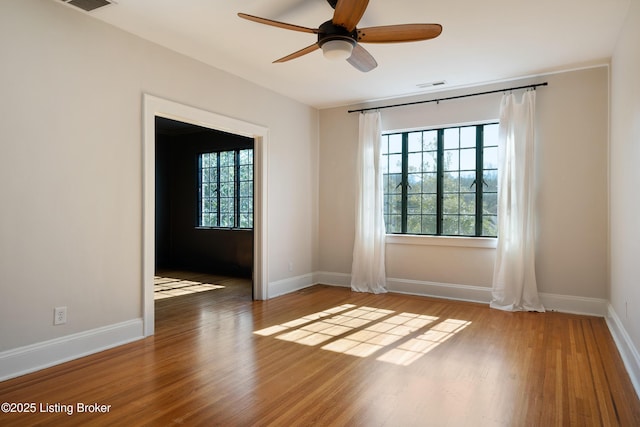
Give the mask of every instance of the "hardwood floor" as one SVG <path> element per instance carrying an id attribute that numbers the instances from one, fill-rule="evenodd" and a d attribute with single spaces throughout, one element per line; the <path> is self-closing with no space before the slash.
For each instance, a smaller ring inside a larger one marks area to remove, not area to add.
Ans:
<path id="1" fill-rule="evenodd" d="M 32 414 L 0 414 L 0 425 L 91 425 L 355 426 L 640 426 L 640 404 L 602 318 L 552 313 L 505 313 L 481 305 L 394 294 L 378 295 L 352 293 L 347 289 L 320 285 L 268 301 L 251 302 L 249 284 L 228 280 L 218 289 L 156 301 L 156 336 L 21 377 L 0 383 L 1 402 L 35 402 L 53 410 L 71 408 L 74 414 L 43 412 Z M 77 413 L 77 403 L 111 405 L 105 413 Z"/>

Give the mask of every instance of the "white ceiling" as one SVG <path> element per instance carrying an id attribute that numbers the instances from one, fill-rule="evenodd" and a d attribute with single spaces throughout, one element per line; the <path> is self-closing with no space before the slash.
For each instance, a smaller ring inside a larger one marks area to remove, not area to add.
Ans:
<path id="1" fill-rule="evenodd" d="M 369 73 L 358 72 L 345 61 L 333 62 L 327 60 L 317 51 L 286 63 L 273 64 L 272 61 L 314 43 L 317 36 L 254 23 L 237 17 L 240 12 L 313 28 L 330 19 L 333 11 L 325 0 L 116 0 L 116 4 L 94 10 L 88 14 L 103 21 L 309 105 L 320 108 L 428 92 L 416 85 L 437 81 L 447 81 L 436 90 L 463 87 L 603 63 L 610 57 L 631 0 L 371 0 L 358 27 L 411 23 L 439 23 L 443 25 L 441 37 L 427 41 L 386 45 L 372 44 L 362 45 L 377 59 L 378 67 Z"/>

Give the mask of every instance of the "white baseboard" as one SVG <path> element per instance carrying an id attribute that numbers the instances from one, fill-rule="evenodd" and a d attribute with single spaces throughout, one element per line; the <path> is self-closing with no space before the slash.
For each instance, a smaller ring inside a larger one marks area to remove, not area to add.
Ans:
<path id="1" fill-rule="evenodd" d="M 491 289 L 484 287 L 423 281 L 393 278 L 387 278 L 387 288 L 389 292 L 393 292 L 414 295 L 418 295 L 439 298 L 461 301 L 484 303 L 488 304 L 491 300 Z"/>
<path id="2" fill-rule="evenodd" d="M 589 315 L 601 317 L 605 317 L 607 313 L 607 309 L 608 301 L 604 299 L 562 295 L 558 294 L 540 293 L 539 297 L 546 310 L 555 311 L 566 313 Z"/>
<path id="3" fill-rule="evenodd" d="M 272 298 L 306 288 L 317 283 L 313 274 L 302 275 L 268 283 L 267 298 Z"/>
<path id="4" fill-rule="evenodd" d="M 607 314 L 605 318 L 609 329 L 614 340 L 638 397 L 640 397 L 640 355 L 630 338 L 619 317 L 611 305 L 609 303 Z"/>
<path id="5" fill-rule="evenodd" d="M 0 353 L 0 381 L 2 381 L 72 360 L 143 338 L 143 323 L 141 318 L 132 320 L 70 335 L 6 351 Z"/>
<path id="6" fill-rule="evenodd" d="M 316 284 L 323 284 L 333 286 L 350 287 L 351 279 L 351 275 L 349 274 L 329 272 L 322 271 L 315 274 Z"/>
<path id="7" fill-rule="evenodd" d="M 489 304 L 491 300 L 491 288 L 487 287 L 433 282 L 394 278 L 387 278 L 387 289 L 392 292 L 423 296 Z M 606 315 L 608 302 L 603 299 L 569 296 L 545 293 L 540 293 L 541 301 L 547 310 L 578 314 L 583 314 L 603 317 Z M 350 274 L 326 272 L 317 272 L 316 277 L 316 283 L 346 287 L 350 286 Z"/>

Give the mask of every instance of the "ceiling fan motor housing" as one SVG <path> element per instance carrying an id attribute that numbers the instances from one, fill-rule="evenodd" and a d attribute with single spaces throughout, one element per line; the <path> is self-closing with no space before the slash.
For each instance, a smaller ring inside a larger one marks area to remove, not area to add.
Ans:
<path id="1" fill-rule="evenodd" d="M 350 32 L 342 26 L 336 25 L 330 20 L 323 23 L 318 29 L 318 44 L 321 48 L 323 44 L 329 41 L 336 40 L 341 40 L 348 41 L 352 46 L 356 45 L 358 37 L 357 36 L 357 28 Z"/>

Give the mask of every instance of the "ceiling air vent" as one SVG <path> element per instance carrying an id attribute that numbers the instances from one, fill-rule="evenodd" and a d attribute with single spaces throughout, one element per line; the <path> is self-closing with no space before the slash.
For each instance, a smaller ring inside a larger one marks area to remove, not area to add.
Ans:
<path id="1" fill-rule="evenodd" d="M 439 86 L 447 84 L 446 83 L 446 81 L 434 81 L 436 82 L 432 82 L 417 84 L 416 86 L 420 88 L 427 88 Z"/>
<path id="2" fill-rule="evenodd" d="M 77 7 L 85 11 L 89 12 L 101 7 L 106 6 L 112 4 L 112 2 L 107 0 L 61 0 L 64 2 Z"/>

